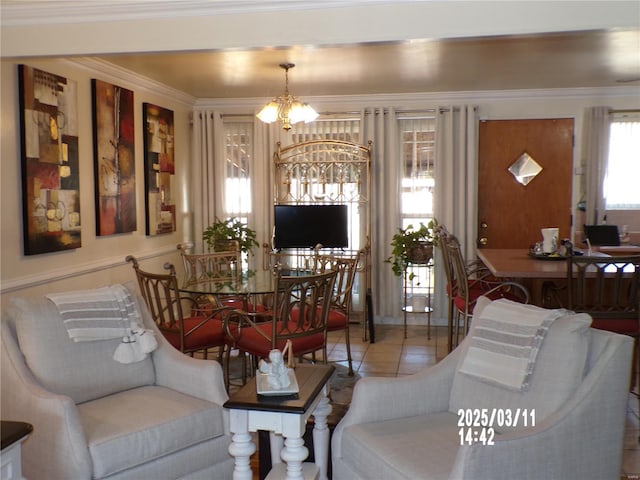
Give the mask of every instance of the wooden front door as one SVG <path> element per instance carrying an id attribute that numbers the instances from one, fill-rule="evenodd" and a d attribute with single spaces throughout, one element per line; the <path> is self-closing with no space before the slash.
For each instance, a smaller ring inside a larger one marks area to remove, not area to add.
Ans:
<path id="1" fill-rule="evenodd" d="M 574 119 L 535 119 L 531 120 L 495 120 L 481 121 L 479 131 L 478 228 L 478 246 L 490 248 L 525 248 L 542 239 L 540 229 L 546 227 L 559 227 L 559 239 L 571 237 L 571 214 Z M 525 186 L 518 182 L 508 169 L 523 153 L 527 153 L 542 167 L 542 171 Z"/>

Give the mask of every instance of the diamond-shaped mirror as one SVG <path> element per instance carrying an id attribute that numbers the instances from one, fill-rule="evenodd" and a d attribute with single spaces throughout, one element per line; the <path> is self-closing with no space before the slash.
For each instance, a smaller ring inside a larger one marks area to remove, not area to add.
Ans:
<path id="1" fill-rule="evenodd" d="M 525 152 L 508 168 L 509 171 L 519 183 L 525 186 L 539 174 L 543 169 L 529 154 Z"/>

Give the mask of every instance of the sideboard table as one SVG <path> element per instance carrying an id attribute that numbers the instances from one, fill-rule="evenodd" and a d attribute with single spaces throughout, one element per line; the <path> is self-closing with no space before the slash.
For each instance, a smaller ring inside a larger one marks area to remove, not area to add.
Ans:
<path id="1" fill-rule="evenodd" d="M 3 421 L 0 422 L 1 442 L 1 464 L 0 477 L 3 480 L 22 480 L 21 445 L 28 435 L 32 432 L 33 428 L 31 424 L 23 422 L 11 421 Z"/>
<path id="2" fill-rule="evenodd" d="M 272 432 L 271 439 L 271 447 L 273 468 L 267 477 L 268 480 L 279 478 L 311 478 L 327 479 L 329 440 L 329 430 L 327 424 L 327 416 L 332 411 L 327 397 L 328 391 L 327 383 L 336 367 L 329 365 L 313 365 L 299 364 L 294 368 L 299 390 L 297 394 L 282 396 L 265 396 L 257 394 L 255 376 L 223 405 L 229 410 L 232 439 L 229 451 L 235 458 L 234 480 L 252 480 L 250 457 L 257 450 L 250 433 L 264 430 Z M 314 418 L 313 443 L 315 464 L 303 463 L 309 453 L 304 444 L 303 436 L 307 421 L 312 414 Z"/>

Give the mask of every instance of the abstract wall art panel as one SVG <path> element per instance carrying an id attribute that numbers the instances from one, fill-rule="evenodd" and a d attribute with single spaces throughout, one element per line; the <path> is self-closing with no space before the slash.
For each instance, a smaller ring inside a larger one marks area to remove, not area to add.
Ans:
<path id="1" fill-rule="evenodd" d="M 136 222 L 134 116 L 134 96 L 132 91 L 106 82 L 94 79 L 92 83 L 93 111 L 93 132 L 96 204 L 96 235 L 101 236 L 135 231 L 137 226 Z"/>
<path id="2" fill-rule="evenodd" d="M 176 231 L 175 202 L 172 196 L 175 170 L 174 145 L 174 118 L 173 111 L 147 103 L 143 103 L 145 174 L 146 234 L 152 236 Z"/>
<path id="3" fill-rule="evenodd" d="M 75 249 L 81 247 L 78 132 L 77 113 L 77 82 L 54 74 L 23 65 L 18 65 L 21 136 L 24 255 L 33 255 Z"/>

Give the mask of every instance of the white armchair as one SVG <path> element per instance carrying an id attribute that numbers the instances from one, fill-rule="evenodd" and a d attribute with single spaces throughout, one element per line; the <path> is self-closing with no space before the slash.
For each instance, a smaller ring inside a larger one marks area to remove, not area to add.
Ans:
<path id="1" fill-rule="evenodd" d="M 425 479 L 517 480 L 522 479 L 617 479 L 620 475 L 633 341 L 628 337 L 589 328 L 590 319 L 587 315 L 567 313 L 552 324 L 539 351 L 529 388 L 525 391 L 509 391 L 460 373 L 461 362 L 468 351 L 474 328 L 460 346 L 438 364 L 413 375 L 395 378 L 364 378 L 357 383 L 349 410 L 332 435 L 333 479 Z M 520 418 L 518 428 L 497 428 L 493 445 L 484 445 L 480 442 L 466 443 L 469 424 L 458 415 L 476 408 L 516 413 L 519 406 Z M 489 302 L 482 298 L 473 315 L 479 315 Z M 529 412 L 528 426 L 524 426 L 523 411 Z M 531 416 L 532 410 L 535 415 L 535 426 Z"/>
<path id="2" fill-rule="evenodd" d="M 126 364 L 116 362 L 112 356 L 121 339 L 75 343 L 70 339 L 55 305 L 46 298 L 16 299 L 2 317 L 1 396 L 2 419 L 26 421 L 34 426 L 33 433 L 23 446 L 23 471 L 26 478 L 73 479 L 121 479 L 232 478 L 233 459 L 227 451 L 231 440 L 225 411 L 221 406 L 227 399 L 221 366 L 215 361 L 197 360 L 182 354 L 172 347 L 157 330 L 140 298 L 135 296 L 146 329 L 155 330 L 158 348 L 142 361 Z"/>

